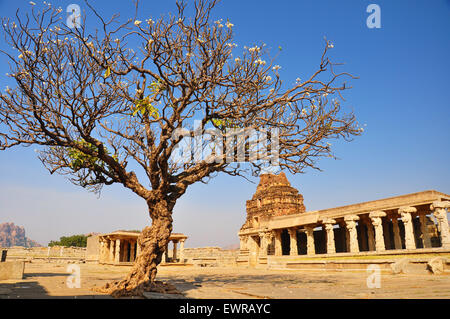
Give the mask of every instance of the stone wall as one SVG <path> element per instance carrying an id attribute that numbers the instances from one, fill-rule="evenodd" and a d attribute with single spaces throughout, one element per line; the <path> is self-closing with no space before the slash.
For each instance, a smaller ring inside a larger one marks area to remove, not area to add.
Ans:
<path id="1" fill-rule="evenodd" d="M 75 261 L 84 262 L 86 253 L 86 248 L 82 247 L 64 247 L 60 246 L 46 247 L 37 247 L 27 248 L 19 246 L 15 246 L 13 247 L 3 248 L 8 250 L 7 257 L 7 261 L 19 260 L 32 261 L 69 261 L 73 262 Z"/>
<path id="2" fill-rule="evenodd" d="M 86 255 L 85 257 L 87 262 L 95 262 L 99 261 L 99 252 L 100 248 L 99 237 L 98 235 L 92 235 L 94 236 L 89 236 L 87 239 L 87 246 L 85 251 Z"/>
<path id="3" fill-rule="evenodd" d="M 95 257 L 97 256 L 93 250 L 89 251 L 85 248 L 73 247 L 63 247 L 58 246 L 50 247 L 38 247 L 28 248 L 16 246 L 4 249 L 8 249 L 7 257 L 7 261 L 17 261 L 21 260 L 31 262 L 78 262 L 99 261 Z M 201 247 L 199 248 L 184 248 L 183 258 L 186 263 L 201 266 L 235 266 L 239 250 L 225 250 L 218 247 Z M 172 258 L 172 250 L 169 246 L 168 256 Z M 178 257 L 180 257 L 180 251 L 178 251 Z"/>
<path id="4" fill-rule="evenodd" d="M 183 253 L 183 257 L 186 263 L 195 265 L 200 266 L 236 266 L 236 259 L 239 253 L 239 250 L 225 250 L 218 247 L 201 247 L 199 248 L 185 248 Z M 171 251 L 169 248 L 169 258 L 171 255 Z"/>

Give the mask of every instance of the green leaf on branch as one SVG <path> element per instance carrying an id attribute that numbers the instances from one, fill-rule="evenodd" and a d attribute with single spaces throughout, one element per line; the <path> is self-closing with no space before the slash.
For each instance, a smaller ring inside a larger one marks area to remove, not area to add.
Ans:
<path id="1" fill-rule="evenodd" d="M 81 151 L 76 148 L 70 148 L 67 153 L 68 157 L 72 160 L 70 166 L 75 172 L 83 168 L 91 168 L 96 165 L 98 166 L 105 167 L 105 163 L 100 159 L 98 157 L 87 154 Z M 83 140 L 76 142 L 82 147 L 88 149 L 94 153 L 98 153 L 98 148 L 94 145 L 82 139 Z M 116 154 L 112 157 L 117 161 L 119 160 Z M 105 154 L 109 154 L 108 150 L 104 149 Z"/>
<path id="2" fill-rule="evenodd" d="M 143 117 L 147 111 L 148 115 L 154 117 L 152 118 L 158 119 L 160 116 L 157 108 L 156 108 L 152 105 L 150 101 L 150 97 L 145 97 L 144 99 L 140 100 L 137 101 L 132 115 L 135 116 L 139 112 Z"/>
<path id="3" fill-rule="evenodd" d="M 135 117 L 139 112 L 143 117 L 147 112 L 149 117 L 150 116 L 154 118 L 154 119 L 158 119 L 160 116 L 158 109 L 152 105 L 152 101 L 156 100 L 157 95 L 166 89 L 162 82 L 158 78 L 158 80 L 151 83 L 148 88 L 151 92 L 151 94 L 144 98 L 136 101 L 133 113 L 131 114 Z"/>
<path id="4" fill-rule="evenodd" d="M 228 119 L 222 119 L 215 118 L 211 119 L 211 121 L 214 125 L 215 126 L 221 129 L 227 128 L 231 128 L 235 127 L 232 121 Z"/>

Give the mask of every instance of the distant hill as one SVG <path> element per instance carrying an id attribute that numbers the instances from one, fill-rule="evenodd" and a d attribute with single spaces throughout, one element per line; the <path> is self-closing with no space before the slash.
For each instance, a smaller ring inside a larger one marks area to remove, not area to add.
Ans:
<path id="1" fill-rule="evenodd" d="M 21 226 L 17 226 L 13 223 L 0 223 L 0 247 L 10 247 L 14 246 L 33 247 L 37 247 L 42 246 L 35 241 L 28 239 L 25 235 L 25 229 Z"/>

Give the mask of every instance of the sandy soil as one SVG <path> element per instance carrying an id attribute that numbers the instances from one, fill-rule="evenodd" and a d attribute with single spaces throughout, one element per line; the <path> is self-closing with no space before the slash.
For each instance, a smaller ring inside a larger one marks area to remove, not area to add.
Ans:
<path id="1" fill-rule="evenodd" d="M 365 272 L 333 271 L 274 270 L 208 267 L 178 266 L 160 266 L 157 279 L 173 283 L 186 298 L 207 298 L 228 299 L 251 298 L 263 299 L 294 298 L 417 298 L 450 298 L 450 274 L 433 275 L 429 274 L 405 274 L 395 275 L 387 273 L 382 273 L 380 279 L 380 288 L 368 288 L 367 281 L 369 274 Z M 123 266 L 118 267 L 92 264 L 79 264 L 80 276 L 80 288 L 68 288 L 67 281 L 70 275 L 67 264 L 39 263 L 27 263 L 25 267 L 25 275 L 22 281 L 0 281 L 0 298 L 110 298 L 112 297 L 94 292 L 90 288 L 101 286 L 109 281 L 121 279 L 129 271 L 129 267 Z"/>

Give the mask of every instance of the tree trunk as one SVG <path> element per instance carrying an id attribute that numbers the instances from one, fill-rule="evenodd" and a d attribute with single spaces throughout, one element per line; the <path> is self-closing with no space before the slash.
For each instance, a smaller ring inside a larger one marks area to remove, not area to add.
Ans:
<path id="1" fill-rule="evenodd" d="M 113 297 L 132 296 L 142 296 L 144 291 L 168 292 L 176 292 L 175 286 L 155 281 L 157 270 L 157 265 L 162 261 L 162 256 L 169 241 L 169 237 L 172 231 L 172 212 L 169 208 L 166 201 L 162 200 L 153 205 L 149 204 L 150 215 L 152 218 L 152 225 L 149 227 L 145 227 L 138 238 L 137 244 L 140 245 L 140 253 L 137 257 L 131 271 L 126 278 L 120 281 L 109 283 L 96 291 L 112 294 Z"/>

